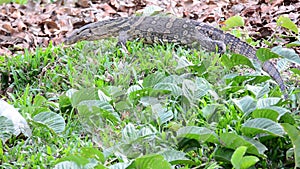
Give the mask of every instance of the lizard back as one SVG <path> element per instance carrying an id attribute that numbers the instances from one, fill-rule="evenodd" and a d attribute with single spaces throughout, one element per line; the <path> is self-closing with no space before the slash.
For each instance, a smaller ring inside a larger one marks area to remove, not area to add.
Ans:
<path id="1" fill-rule="evenodd" d="M 196 29 L 192 25 L 190 21 L 185 19 L 180 19 L 173 17 L 161 17 L 157 16 L 155 17 L 138 17 L 138 19 L 132 26 L 131 30 L 129 30 L 128 34 L 130 34 L 131 38 L 135 39 L 136 38 L 143 38 L 145 43 L 149 43 L 170 42 L 184 44 L 189 44 L 192 40 L 194 35 L 198 33 Z"/>

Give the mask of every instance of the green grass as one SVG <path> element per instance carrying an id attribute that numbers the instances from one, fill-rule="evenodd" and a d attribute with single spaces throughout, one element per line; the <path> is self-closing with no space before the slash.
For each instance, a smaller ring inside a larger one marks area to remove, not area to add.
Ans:
<path id="1" fill-rule="evenodd" d="M 184 166 L 188 168 L 197 167 L 204 168 L 209 166 L 213 168 L 219 166 L 232 167 L 229 159 L 222 152 L 233 153 L 233 147 L 227 145 L 226 134 L 233 133 L 237 136 L 246 136 L 266 146 L 269 150 L 262 153 L 250 153 L 260 158 L 255 167 L 290 167 L 295 165 L 295 161 L 284 157 L 293 145 L 298 146 L 299 143 L 292 143 L 287 135 L 275 135 L 276 131 L 267 129 L 270 135 L 265 137 L 257 138 L 253 132 L 261 134 L 266 134 L 256 129 L 263 126 L 252 121 L 252 132 L 243 127 L 252 119 L 262 118 L 267 119 L 274 119 L 274 126 L 280 125 L 279 120 L 299 127 L 299 116 L 295 112 L 276 119 L 278 113 L 270 110 L 253 112 L 246 104 L 250 103 L 263 102 L 267 105 L 276 100 L 270 97 L 278 94 L 278 87 L 273 85 L 269 86 L 269 81 L 252 79 L 245 83 L 244 79 L 250 76 L 241 77 L 237 76 L 238 70 L 230 70 L 224 67 L 218 54 L 187 49 L 173 44 L 157 45 L 145 45 L 140 42 L 129 42 L 127 46 L 128 54 L 124 49 L 115 47 L 116 39 L 95 42 L 81 42 L 71 47 L 59 46 L 55 47 L 51 45 L 45 50 L 37 49 L 33 55 L 28 53 L 14 57 L 0 57 L 1 91 L 11 87 L 12 92 L 3 94 L 10 104 L 14 105 L 28 121 L 33 130 L 33 136 L 29 138 L 19 137 L 9 139 L 1 148 L 3 153 L 0 157 L 0 166 L 4 168 L 52 168 L 61 161 L 73 161 L 83 165 L 88 163 L 106 167 L 115 164 L 125 165 L 126 161 L 131 161 L 131 167 L 142 167 L 147 164 L 151 164 L 151 158 L 143 155 L 167 153 L 167 151 L 176 151 L 163 156 L 174 160 L 170 164 Z M 42 112 L 55 112 L 64 118 L 66 125 L 64 132 L 57 133 L 42 125 L 35 122 L 32 117 Z M 261 97 L 250 91 L 249 86 L 256 89 L 266 89 Z M 169 161 L 165 161 L 156 156 L 161 165 L 169 165 Z M 281 103 L 282 107 L 291 111 L 289 103 Z M 80 94 L 69 95 L 71 89 L 79 90 Z M 187 130 L 186 126 L 194 127 L 196 131 Z M 87 158 L 94 158 L 96 162 L 87 162 Z M 224 139 L 222 144 L 215 138 Z M 184 137 L 177 137 L 181 133 L 185 133 Z M 239 146 L 238 141 L 231 146 Z M 178 152 L 184 153 L 185 157 Z M 296 103 L 297 99 L 291 102 Z"/>

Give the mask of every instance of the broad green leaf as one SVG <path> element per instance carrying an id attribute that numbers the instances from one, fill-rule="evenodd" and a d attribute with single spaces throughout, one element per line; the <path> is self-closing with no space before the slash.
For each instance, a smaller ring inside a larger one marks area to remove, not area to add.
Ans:
<path id="1" fill-rule="evenodd" d="M 254 75 L 240 75 L 234 74 L 236 75 L 226 76 L 225 77 L 227 81 L 227 79 L 229 80 L 238 83 L 236 84 L 241 84 L 252 83 L 256 84 L 264 82 L 270 79 L 270 76 Z"/>
<path id="2" fill-rule="evenodd" d="M 173 95 L 178 96 L 182 95 L 182 91 L 180 87 L 179 88 L 176 84 L 168 83 L 159 83 L 157 84 L 152 88 L 160 90 L 166 90 L 170 91 Z"/>
<path id="3" fill-rule="evenodd" d="M 230 58 L 231 62 L 235 65 L 233 66 L 238 65 L 244 65 L 248 66 L 253 69 L 255 69 L 255 68 L 252 63 L 249 59 L 248 57 L 242 55 L 236 54 L 232 54 L 231 59 Z"/>
<path id="4" fill-rule="evenodd" d="M 164 124 L 168 122 L 174 118 L 173 114 L 171 110 L 166 111 L 164 112 L 165 111 L 160 111 L 158 114 L 160 121 L 160 125 Z"/>
<path id="5" fill-rule="evenodd" d="M 77 107 L 77 106 L 81 101 L 88 100 L 99 100 L 98 93 L 98 89 L 94 88 L 87 88 L 74 92 L 71 96 L 71 100 L 73 107 Z"/>
<path id="6" fill-rule="evenodd" d="M 188 67 L 193 71 L 196 72 L 200 75 L 202 75 L 206 73 L 207 73 L 208 68 L 210 64 L 210 62 L 204 60 L 201 64 Z"/>
<path id="7" fill-rule="evenodd" d="M 13 134 L 14 132 L 14 126 L 12 120 L 11 120 L 4 116 L 0 116 L 0 138 L 4 144 Z"/>
<path id="8" fill-rule="evenodd" d="M 236 29 L 232 29 L 234 30 L 231 30 L 231 34 L 235 36 L 236 37 L 241 38 L 242 36 L 242 34 L 241 30 Z"/>
<path id="9" fill-rule="evenodd" d="M 14 1 L 11 0 L 0 0 L 0 5 L 11 3 Z M 27 2 L 27 1 L 26 0 L 26 2 Z"/>
<path id="10" fill-rule="evenodd" d="M 248 147 L 242 146 L 241 146 L 237 148 L 232 155 L 231 160 L 231 162 L 234 168 L 236 169 L 240 169 L 241 167 L 243 156 L 245 155 L 247 148 Z"/>
<path id="11" fill-rule="evenodd" d="M 230 69 L 234 67 L 234 65 L 231 61 L 229 57 L 229 55 L 222 55 L 221 60 L 221 61 L 226 67 Z"/>
<path id="12" fill-rule="evenodd" d="M 300 46 L 300 41 L 296 41 L 286 44 L 286 47 L 290 48 L 291 47 L 296 47 Z"/>
<path id="13" fill-rule="evenodd" d="M 122 140 L 127 143 L 129 143 L 137 139 L 138 137 L 138 130 L 136 130 L 134 125 L 131 123 L 130 123 L 126 125 L 122 131 Z"/>
<path id="14" fill-rule="evenodd" d="M 97 169 L 110 169 L 102 164 L 97 164 L 95 161 L 94 164 L 90 165 L 89 164 L 85 166 L 85 168 L 90 169 L 90 168 Z"/>
<path id="15" fill-rule="evenodd" d="M 184 79 L 183 77 L 176 75 L 172 75 L 168 76 L 162 79 L 164 80 L 160 81 L 160 83 L 171 83 L 175 85 L 181 84 Z"/>
<path id="16" fill-rule="evenodd" d="M 241 146 L 245 146 L 248 148 L 247 151 L 248 153 L 263 157 L 265 157 L 265 155 L 264 153 L 267 149 L 263 144 L 251 138 L 241 136 L 234 133 L 221 133 L 220 136 L 221 141 L 223 142 L 226 148 L 232 149 L 234 150 Z"/>
<path id="17" fill-rule="evenodd" d="M 202 90 L 207 90 L 211 89 L 211 84 L 204 78 L 196 77 L 196 80 L 195 81 L 198 89 L 203 88 L 205 88 Z"/>
<path id="18" fill-rule="evenodd" d="M 231 54 L 233 55 L 229 58 L 227 55 L 223 55 L 221 59 L 221 61 L 226 67 L 230 69 L 237 65 L 244 65 L 248 66 L 253 69 L 255 69 L 255 68 L 251 61 L 245 56 L 238 54 Z"/>
<path id="19" fill-rule="evenodd" d="M 292 114 L 288 111 L 290 113 L 286 113 L 280 117 L 280 121 L 278 122 L 284 123 L 288 123 L 292 125 L 296 123 L 296 121 L 294 120 L 296 120 Z"/>
<path id="20" fill-rule="evenodd" d="M 72 95 L 76 92 L 79 90 L 77 90 L 72 88 L 68 90 L 67 90 L 65 95 L 71 99 Z"/>
<path id="21" fill-rule="evenodd" d="M 5 101 L 1 99 L 0 100 L 0 116 L 6 117 L 2 119 L 3 128 L 6 128 L 6 130 L 4 129 L 2 130 L 6 132 L 11 129 L 10 128 L 11 122 L 13 125 L 13 129 L 14 127 L 12 134 L 15 134 L 13 135 L 17 136 L 22 133 L 26 136 L 29 137 L 32 135 L 32 132 L 25 118 L 20 114 L 16 108 L 9 104 Z M 1 125 L 0 127 L 1 129 Z"/>
<path id="22" fill-rule="evenodd" d="M 56 133 L 60 133 L 64 131 L 65 129 L 65 122 L 64 118 L 60 115 L 56 113 L 52 112 L 41 112 L 33 117 L 33 120 L 38 123 L 44 125 L 52 130 Z"/>
<path id="23" fill-rule="evenodd" d="M 196 99 L 197 99 L 199 98 L 195 98 L 195 93 L 197 89 L 197 87 L 195 83 L 191 80 L 189 80 L 185 79 L 182 83 L 182 92 L 183 96 L 185 96 L 188 100 L 190 104 L 193 104 Z"/>
<path id="24" fill-rule="evenodd" d="M 296 68 L 291 68 L 290 70 L 295 74 L 300 75 L 300 70 Z"/>
<path id="25" fill-rule="evenodd" d="M 105 162 L 105 158 L 102 152 L 99 150 L 95 148 L 91 147 L 85 147 L 81 148 L 81 154 L 80 152 L 81 156 L 82 156 L 86 158 L 93 158 L 102 163 L 102 164 Z"/>
<path id="26" fill-rule="evenodd" d="M 144 79 L 142 85 L 145 88 L 149 87 L 150 88 L 152 87 L 163 80 L 166 77 L 164 73 L 159 72 L 155 72 L 157 73 L 151 74 L 145 78 Z"/>
<path id="27" fill-rule="evenodd" d="M 288 112 L 290 112 L 290 111 L 284 108 L 275 106 L 270 106 L 272 107 L 266 107 L 261 109 L 257 109 L 251 114 L 253 118 L 266 118 L 274 121 L 275 122 L 276 122 L 284 115 Z"/>
<path id="28" fill-rule="evenodd" d="M 217 163 L 219 162 L 214 162 L 212 163 L 206 164 L 208 165 L 204 168 L 207 169 L 215 169 L 224 168 Z"/>
<path id="29" fill-rule="evenodd" d="M 266 118 L 271 120 L 275 122 L 279 121 L 278 120 L 279 114 L 278 112 L 274 110 L 268 109 L 262 108 L 264 109 L 257 109 L 252 112 L 251 116 L 254 118 Z"/>
<path id="30" fill-rule="evenodd" d="M 193 165 L 194 163 L 193 161 L 186 157 L 186 153 L 180 151 L 174 150 L 168 150 L 166 151 L 165 151 L 161 153 L 160 153 L 163 157 L 164 155 L 164 159 L 173 165 L 180 164 L 185 165 L 190 164 L 188 165 Z"/>
<path id="31" fill-rule="evenodd" d="M 127 94 L 130 95 L 130 93 L 137 91 L 142 90 L 142 89 L 143 88 L 138 85 L 134 85 L 130 86 L 127 90 Z"/>
<path id="32" fill-rule="evenodd" d="M 159 124 L 161 125 L 170 121 L 173 117 L 173 112 L 170 110 L 169 110 L 161 105 L 162 104 L 154 104 L 156 105 L 152 105 L 152 111 L 156 114 L 158 115 L 159 120 Z"/>
<path id="33" fill-rule="evenodd" d="M 57 163 L 54 167 L 54 169 L 81 169 L 83 168 L 75 163 L 76 162 L 70 161 L 65 161 Z"/>
<path id="34" fill-rule="evenodd" d="M 270 49 L 266 48 L 259 48 L 258 50 L 257 48 L 256 55 L 259 59 L 260 60 L 263 62 L 267 61 L 273 58 L 276 58 L 281 57 L 279 55 L 271 51 Z"/>
<path id="35" fill-rule="evenodd" d="M 194 64 L 189 61 L 184 57 L 180 57 L 178 60 L 178 63 L 175 69 L 176 70 L 177 70 L 191 66 L 194 66 Z"/>
<path id="36" fill-rule="evenodd" d="M 57 162 L 60 162 L 56 164 L 63 164 L 63 166 L 68 166 L 71 164 L 71 166 L 74 166 L 76 168 L 75 166 L 79 167 L 81 169 L 82 167 L 83 166 L 89 163 L 89 162 L 88 158 L 83 157 L 78 155 L 68 155 L 70 156 L 66 156 L 59 159 L 58 160 Z M 63 167 L 60 165 L 59 165 L 59 167 Z M 66 162 L 68 163 L 63 163 Z M 68 168 L 70 167 L 66 167 Z"/>
<path id="37" fill-rule="evenodd" d="M 298 128 L 294 126 L 286 123 L 282 123 L 284 124 L 281 124 L 284 129 L 287 133 L 291 140 L 294 148 L 294 156 L 295 164 L 295 168 L 299 168 L 300 166 L 300 133 L 299 129 L 296 129 Z"/>
<path id="38" fill-rule="evenodd" d="M 142 128 L 138 130 L 133 124 L 129 123 L 122 131 L 122 142 L 120 145 L 116 146 L 112 149 L 107 152 L 103 153 L 107 156 L 109 152 L 111 154 L 115 152 L 115 151 L 120 152 L 123 154 L 119 157 L 121 158 L 125 158 L 123 159 L 126 160 L 129 158 L 136 158 L 143 154 L 145 148 L 149 146 L 149 144 L 153 143 L 157 138 L 158 131 L 151 124 L 143 126 Z M 127 157 L 122 157 L 125 155 Z"/>
<path id="39" fill-rule="evenodd" d="M 72 104 L 71 105 L 71 101 L 70 97 L 69 97 L 65 95 L 61 95 L 60 97 L 59 95 L 59 106 L 60 110 L 64 111 L 64 108 L 67 108 L 71 106 Z"/>
<path id="40" fill-rule="evenodd" d="M 277 62 L 277 67 L 275 68 L 277 68 L 279 72 L 281 72 L 288 69 L 290 65 L 288 60 L 284 58 L 285 59 L 279 59 Z"/>
<path id="41" fill-rule="evenodd" d="M 133 108 L 132 107 L 133 105 L 129 102 L 131 101 L 127 100 L 125 101 L 120 101 L 115 103 L 115 108 L 117 112 L 122 112 L 127 111 Z"/>
<path id="42" fill-rule="evenodd" d="M 93 105 L 92 103 L 97 101 L 99 100 L 86 100 L 79 103 L 82 105 L 78 105 L 77 110 L 78 110 L 79 118 L 80 116 L 79 121 L 83 124 L 89 126 L 87 127 L 96 128 L 101 128 L 103 127 L 106 120 L 107 119 L 103 119 L 101 112 L 98 107 Z"/>
<path id="43" fill-rule="evenodd" d="M 149 88 L 137 89 L 141 87 L 138 87 L 137 85 L 133 85 L 136 87 L 130 86 L 127 92 L 127 93 L 129 96 L 129 100 L 132 101 L 137 101 L 141 98 L 146 96 L 157 97 L 158 97 L 159 95 L 166 94 L 172 93 L 168 90 L 163 90 L 155 89 L 151 87 L 152 88 Z"/>
<path id="44" fill-rule="evenodd" d="M 277 104 L 280 100 L 280 98 L 274 97 L 273 98 L 269 97 L 270 98 L 263 98 L 258 100 L 257 104 L 257 108 L 263 108 L 270 107 Z"/>
<path id="45" fill-rule="evenodd" d="M 239 110 L 246 114 L 248 114 L 255 110 L 256 108 L 257 103 L 256 102 L 253 98 L 249 96 L 247 96 L 243 97 L 244 98 L 237 100 L 239 99 L 232 99 L 233 102 Z"/>
<path id="46" fill-rule="evenodd" d="M 195 82 L 197 87 L 197 88 L 195 92 L 195 98 L 198 98 L 199 99 L 205 95 L 209 92 L 210 89 L 211 91 L 211 84 L 204 78 L 199 78 L 197 77 Z"/>
<path id="47" fill-rule="evenodd" d="M 221 116 L 220 111 L 223 111 L 225 109 L 222 105 L 218 104 L 210 104 L 206 106 L 202 109 L 203 116 L 207 119 L 208 122 L 218 122 L 218 121 L 220 117 Z"/>
<path id="48" fill-rule="evenodd" d="M 295 63 L 300 64 L 300 58 L 298 54 L 292 49 L 284 48 L 280 46 L 275 46 L 277 47 L 273 47 L 272 50 L 275 54 L 276 53 L 281 56 L 287 59 L 291 62 Z"/>
<path id="49" fill-rule="evenodd" d="M 86 100 L 79 103 L 77 108 L 80 116 L 81 116 L 82 120 L 83 118 L 91 120 L 91 122 L 96 124 L 100 122 L 99 118 L 100 120 L 101 118 L 104 122 L 107 119 L 114 123 L 116 123 L 120 122 L 120 116 L 108 102 L 106 102 L 98 100 Z"/>
<path id="50" fill-rule="evenodd" d="M 152 155 L 147 155 L 140 157 L 136 159 L 135 160 L 128 168 L 129 169 L 170 169 L 172 168 L 170 163 L 167 162 L 162 155 L 154 154 Z"/>
<path id="51" fill-rule="evenodd" d="M 250 85 L 246 85 L 246 89 L 250 91 L 255 95 L 257 99 L 261 98 L 268 93 L 269 93 L 270 89 L 269 88 L 269 83 L 265 83 L 267 84 L 262 87 Z"/>
<path id="52" fill-rule="evenodd" d="M 111 101 L 111 98 L 106 95 L 103 91 L 99 90 L 98 91 L 98 96 L 100 101 L 107 102 Z"/>
<path id="53" fill-rule="evenodd" d="M 122 97 L 126 94 L 126 90 L 123 89 L 122 86 L 106 86 L 101 89 L 106 95 L 111 97 L 114 98 Z"/>
<path id="54" fill-rule="evenodd" d="M 134 101 L 138 100 L 143 97 L 148 96 L 150 96 L 150 92 L 151 93 L 155 91 L 151 88 L 146 88 L 142 89 L 136 85 L 129 87 L 129 89 L 127 91 L 129 98 L 130 101 Z"/>
<path id="55" fill-rule="evenodd" d="M 160 103 L 161 101 L 156 97 L 144 96 L 146 97 L 142 97 L 139 102 L 144 106 L 146 107 L 150 105 L 155 105 Z"/>
<path id="56" fill-rule="evenodd" d="M 188 127 L 183 127 L 178 130 L 177 133 L 177 139 L 180 141 L 181 138 L 195 139 L 195 140 L 203 142 L 219 143 L 218 138 L 215 132 L 204 127 L 190 126 L 186 126 Z"/>
<path id="57" fill-rule="evenodd" d="M 265 133 L 270 134 L 276 136 L 280 136 L 282 137 L 285 133 L 281 125 L 269 119 L 263 118 L 257 118 L 249 120 L 248 121 L 244 123 L 242 127 L 242 131 L 245 135 L 252 136 L 258 134 Z"/>
<path id="58" fill-rule="evenodd" d="M 229 18 L 225 21 L 226 26 L 222 28 L 225 30 L 227 30 L 234 27 L 240 26 L 244 26 L 244 21 L 242 17 L 240 16 L 233 16 Z"/>
<path id="59" fill-rule="evenodd" d="M 216 152 L 215 150 L 214 156 L 217 161 L 222 161 L 228 163 L 232 162 L 231 161 L 231 157 L 234 151 L 234 150 L 228 148 L 222 147 L 218 146 L 220 147 L 216 147 Z"/>
<path id="60" fill-rule="evenodd" d="M 109 165 L 109 169 L 127 169 L 127 168 L 131 163 L 132 162 L 128 163 L 125 163 L 119 162 L 117 163 L 110 166 Z"/>
<path id="61" fill-rule="evenodd" d="M 46 98 L 40 95 L 36 95 L 38 96 L 35 96 L 34 101 L 34 105 L 37 106 L 43 106 L 41 105 L 47 101 L 47 99 Z"/>
<path id="62" fill-rule="evenodd" d="M 154 127 L 150 124 L 146 126 L 144 126 L 138 131 L 138 135 L 139 137 L 148 138 L 154 139 L 155 135 L 158 132 L 155 127 Z"/>
<path id="63" fill-rule="evenodd" d="M 246 156 L 242 158 L 241 167 L 241 169 L 247 169 L 256 164 L 259 160 L 260 159 L 254 156 Z"/>
<path id="64" fill-rule="evenodd" d="M 1 139 L 0 141 L 0 157 L 2 159 L 2 162 L 4 159 L 3 158 L 4 157 L 3 143 L 6 143 L 2 141 L 1 140 L 3 140 L 0 134 L 0 139 Z M 0 117 L 1 118 L 1 117 Z M 0 131 L 1 131 L 1 130 Z M 1 134 L 1 133 L 0 133 Z M 2 143 L 3 142 L 3 143 Z"/>
<path id="65" fill-rule="evenodd" d="M 256 96 L 257 96 L 260 91 L 261 91 L 263 87 L 251 85 L 249 85 L 247 83 L 246 88 L 246 89 L 250 91 Z"/>
<path id="66" fill-rule="evenodd" d="M 292 22 L 290 18 L 284 16 L 280 16 L 277 21 L 277 25 L 280 26 L 281 26 L 290 30 L 297 34 L 299 33 L 298 29 L 296 24 Z"/>

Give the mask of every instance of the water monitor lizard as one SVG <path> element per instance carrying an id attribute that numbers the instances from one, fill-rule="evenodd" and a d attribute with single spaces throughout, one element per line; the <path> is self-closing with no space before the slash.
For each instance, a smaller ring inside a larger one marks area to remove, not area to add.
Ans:
<path id="1" fill-rule="evenodd" d="M 236 37 L 228 33 L 225 33 L 221 30 L 213 27 L 205 23 L 192 20 L 173 17 L 151 16 L 144 16 L 140 17 L 127 17 L 111 19 L 88 24 L 72 32 L 70 36 L 65 39 L 65 44 L 72 44 L 84 40 L 92 41 L 114 36 L 114 37 L 118 37 L 118 44 L 125 44 L 127 40 L 144 39 L 143 43 L 149 43 L 172 42 L 190 46 L 199 46 L 208 51 L 214 52 L 225 53 L 226 47 L 233 52 L 243 55 L 253 60 L 261 65 L 263 70 L 269 74 L 278 84 L 285 98 L 287 98 L 287 93 L 285 84 L 281 77 L 279 72 L 271 62 L 267 61 L 263 63 L 256 57 L 256 49 L 250 45 Z"/>

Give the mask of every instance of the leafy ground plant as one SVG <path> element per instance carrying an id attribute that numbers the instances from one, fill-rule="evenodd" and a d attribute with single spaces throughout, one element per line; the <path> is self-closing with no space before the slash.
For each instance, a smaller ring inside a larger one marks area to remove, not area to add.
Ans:
<path id="1" fill-rule="evenodd" d="M 121 48 L 112 47 L 116 42 L 115 38 L 96 42 L 81 42 L 68 48 L 49 46 L 45 51 L 37 50 L 35 54 L 20 55 L 13 58 L 1 57 L 0 61 L 1 81 L 1 88 L 8 103 L 18 108 L 20 113 L 27 121 L 32 129 L 32 137 L 13 136 L 2 142 L 0 148 L 1 167 L 6 168 L 164 168 L 246 168 L 250 167 L 263 168 L 284 168 L 299 167 L 299 108 L 299 87 L 289 83 L 291 99 L 286 101 L 280 98 L 281 94 L 278 87 L 268 77 L 253 69 L 251 75 L 246 72 L 253 67 L 249 59 L 227 53 L 222 55 L 189 49 L 171 44 L 144 45 L 143 43 L 134 41 L 127 44 L 128 53 Z M 286 50 L 290 51 L 289 56 L 295 55 L 291 50 L 284 48 L 275 49 L 271 51 L 267 49 L 260 49 L 257 54 L 271 59 L 276 54 L 280 55 Z"/>

